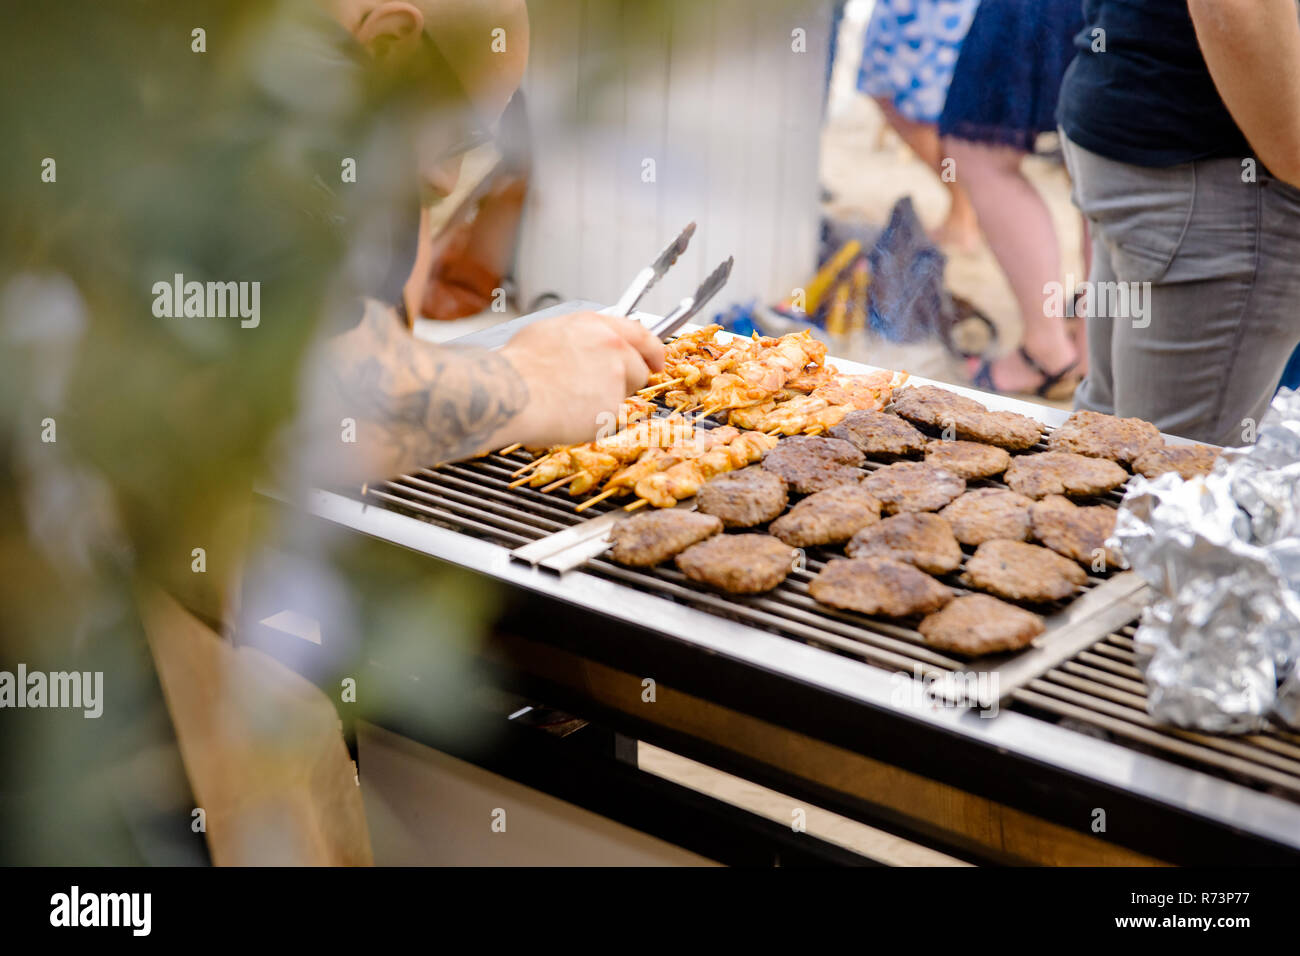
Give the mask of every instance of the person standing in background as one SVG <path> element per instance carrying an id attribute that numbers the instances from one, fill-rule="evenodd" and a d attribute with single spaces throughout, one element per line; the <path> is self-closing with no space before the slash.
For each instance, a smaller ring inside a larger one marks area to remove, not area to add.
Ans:
<path id="1" fill-rule="evenodd" d="M 1090 371 L 1076 398 L 1076 407 L 1150 420 L 1165 432 L 1216 444 L 1243 445 L 1266 409 L 1300 335 L 1300 121 L 1300 12 L 1293 0 L 1084 0 L 1085 24 L 1061 92 L 1059 119 L 1076 202 L 1090 222 L 1093 239 L 1091 287 L 1126 291 L 1121 301 L 1143 305 L 1135 316 L 1089 314 Z M 1111 298 L 1097 295 L 1093 313 Z"/>
<path id="2" fill-rule="evenodd" d="M 937 124 L 947 96 L 961 44 L 969 28 L 978 0 L 876 0 L 866 32 L 858 83 L 860 91 L 874 98 L 889 124 L 924 163 L 939 175 L 943 172 Z M 938 244 L 969 252 L 979 244 L 979 228 L 970 198 L 960 183 L 940 175 L 951 201 L 946 219 L 932 236 Z"/>
<path id="3" fill-rule="evenodd" d="M 1056 400 L 1069 398 L 1079 383 L 1079 354 L 1063 315 L 1051 314 L 1044 304 L 1044 285 L 1062 280 L 1061 248 L 1046 203 L 1020 170 L 1024 157 L 1033 151 L 1039 134 L 1056 128 L 1055 113 L 1061 80 L 1072 56 L 1071 38 L 1081 25 L 1080 0 L 983 0 L 976 12 L 953 74 L 952 86 L 938 123 L 944 153 L 954 160 L 958 178 L 970 196 L 985 238 L 1009 281 L 1021 313 L 1023 328 L 1021 347 L 995 360 L 978 362 L 971 368 L 974 386 L 988 391 L 1025 393 Z"/>

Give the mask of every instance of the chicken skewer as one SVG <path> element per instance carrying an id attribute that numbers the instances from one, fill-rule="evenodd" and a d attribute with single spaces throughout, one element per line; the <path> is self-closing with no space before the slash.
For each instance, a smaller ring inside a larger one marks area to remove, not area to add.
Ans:
<path id="1" fill-rule="evenodd" d="M 741 468 L 762 459 L 766 452 L 777 445 L 777 438 L 756 432 L 743 432 L 728 444 L 721 444 L 700 455 L 643 478 L 635 483 L 634 490 L 640 500 L 628 506 L 626 510 L 633 510 L 644 502 L 659 508 L 673 507 L 680 500 L 694 496 L 703 484 L 716 475 Z"/>

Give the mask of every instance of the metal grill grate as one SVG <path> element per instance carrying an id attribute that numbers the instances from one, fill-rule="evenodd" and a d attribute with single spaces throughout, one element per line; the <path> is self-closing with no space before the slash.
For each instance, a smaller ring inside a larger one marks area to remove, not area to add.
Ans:
<path id="1" fill-rule="evenodd" d="M 1011 691 L 1007 704 L 1042 720 L 1065 721 L 1128 746 L 1148 751 L 1300 801 L 1300 736 L 1276 730 L 1250 737 L 1221 738 L 1158 726 L 1146 713 L 1146 691 L 1135 665 L 1131 623 Z M 810 597 L 807 584 L 835 553 L 821 547 L 806 550 L 806 568 L 794 571 L 775 591 L 755 596 L 721 595 L 699 587 L 670 565 L 649 569 L 624 568 L 601 556 L 586 562 L 585 572 L 886 669 L 932 673 L 970 669 L 969 661 L 925 647 L 913 621 L 888 621 L 825 607 Z M 512 472 L 529 460 L 526 455 L 493 456 L 424 470 L 365 488 L 364 500 L 514 549 L 619 508 L 621 503 L 602 502 L 580 514 L 574 508 L 582 501 L 559 490 L 547 494 L 528 487 L 509 488 Z M 1091 574 L 1080 596 L 1035 609 L 1047 614 L 1064 610 L 1115 575 Z M 958 573 L 940 578 L 958 593 L 968 593 L 958 579 Z M 970 487 L 1006 487 L 1000 480 L 969 481 Z M 1098 499 L 1114 506 L 1122 499 L 1122 488 Z M 973 550 L 963 546 L 963 565 Z"/>

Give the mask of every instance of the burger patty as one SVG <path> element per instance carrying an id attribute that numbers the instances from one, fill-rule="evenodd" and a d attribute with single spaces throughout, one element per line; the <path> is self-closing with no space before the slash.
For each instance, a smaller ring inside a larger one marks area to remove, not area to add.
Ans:
<path id="1" fill-rule="evenodd" d="M 613 560 L 624 565 L 643 567 L 653 566 L 722 530 L 723 524 L 719 518 L 681 509 L 666 509 L 632 516 L 616 523 L 610 533 Z"/>
<path id="2" fill-rule="evenodd" d="M 965 480 L 928 462 L 900 462 L 872 472 L 862 482 L 862 487 L 881 500 L 887 513 L 934 511 L 949 503 L 965 490 Z"/>
<path id="3" fill-rule="evenodd" d="M 908 564 L 882 557 L 851 558 L 831 560 L 809 585 L 810 594 L 819 602 L 834 607 L 874 615 L 905 617 L 935 611 L 952 599 L 952 590 Z"/>
<path id="4" fill-rule="evenodd" d="M 1074 412 L 1047 440 L 1049 450 L 1073 453 L 1128 464 L 1150 446 L 1163 443 L 1159 432 L 1153 424 L 1137 418 L 1125 418 L 1084 410 Z"/>
<path id="5" fill-rule="evenodd" d="M 1105 542 L 1114 532 L 1117 510 L 1103 505 L 1080 507 L 1065 497 L 1053 495 L 1033 504 L 1031 511 L 1033 536 L 1040 542 L 1057 553 L 1091 567 L 1099 555 L 1107 568 L 1121 567 L 1123 563 L 1119 554 L 1105 547 Z"/>
<path id="6" fill-rule="evenodd" d="M 761 593 L 775 588 L 786 578 L 792 569 L 795 552 L 790 546 L 769 535 L 748 533 L 713 537 L 690 547 L 677 556 L 676 565 L 688 578 L 726 592 L 741 594 Z"/>
<path id="7" fill-rule="evenodd" d="M 1051 494 L 1090 495 L 1100 494 L 1120 486 L 1128 479 L 1128 473 L 1115 462 L 1064 452 L 1045 452 L 1015 457 L 1005 476 L 1006 483 L 1013 490 L 1032 498 L 1041 498 Z"/>
<path id="8" fill-rule="evenodd" d="M 925 447 L 925 461 L 967 480 L 990 477 L 1001 474 L 1010 466 L 1011 458 L 1007 451 L 1000 447 L 976 442 L 957 440 L 950 441 L 932 440 Z"/>
<path id="9" fill-rule="evenodd" d="M 697 494 L 696 505 L 699 511 L 720 518 L 725 526 L 731 528 L 751 527 L 770 521 L 780 515 L 786 508 L 788 497 L 786 482 L 779 475 L 758 466 L 750 466 L 738 471 L 721 473 L 703 485 Z"/>
<path id="10" fill-rule="evenodd" d="M 1198 475 L 1206 475 L 1210 473 L 1221 452 L 1217 448 L 1201 445 L 1163 445 L 1149 446 L 1133 460 L 1133 471 L 1149 478 L 1155 478 L 1167 473 L 1176 472 L 1186 481 Z"/>
<path id="11" fill-rule="evenodd" d="M 972 587 L 1012 599 L 1039 603 L 1068 597 L 1086 582 L 1086 576 L 1078 564 L 1040 546 L 1017 541 L 993 540 L 980 545 L 967 562 L 963 580 Z"/>
<path id="12" fill-rule="evenodd" d="M 846 552 L 853 558 L 880 556 L 886 557 L 912 565 L 930 574 L 943 574 L 952 572 L 960 566 L 962 555 L 958 541 L 948 523 L 940 516 L 928 513 L 906 513 L 887 518 L 878 524 L 866 527 L 853 536 L 846 547 Z"/>
<path id="13" fill-rule="evenodd" d="M 1027 416 L 1016 413 L 1003 411 L 988 411 L 959 418 L 954 425 L 957 437 L 998 446 L 1009 450 L 1023 450 L 1033 447 L 1041 440 L 1043 428 L 1041 423 Z"/>
<path id="14" fill-rule="evenodd" d="M 832 437 L 848 441 L 868 456 L 902 456 L 919 452 L 927 444 L 926 436 L 897 415 L 871 410 L 855 410 L 849 412 L 839 423 L 828 430 L 827 434 Z"/>
<path id="15" fill-rule="evenodd" d="M 849 442 L 835 438 L 800 436 L 781 440 L 763 459 L 761 467 L 783 478 L 795 493 L 809 494 L 846 484 L 855 484 L 863 477 L 860 468 L 864 461 L 864 455 Z"/>
<path id="16" fill-rule="evenodd" d="M 1033 500 L 1016 492 L 998 488 L 981 488 L 968 491 L 938 513 L 948 522 L 960 544 L 975 546 L 989 540 L 1004 539 L 1024 541 L 1029 539 L 1031 529 L 1030 510 Z"/>
<path id="17" fill-rule="evenodd" d="M 927 645 L 943 650 L 974 656 L 1017 650 L 1026 646 L 1045 629 L 1043 620 L 1039 615 L 989 596 L 975 594 L 958 597 L 942 609 L 929 615 L 919 624 L 918 629 Z"/>
<path id="18" fill-rule="evenodd" d="M 815 493 L 795 505 L 790 512 L 773 522 L 770 528 L 771 533 L 792 547 L 804 547 L 842 543 L 850 538 L 861 529 L 879 522 L 882 505 L 880 501 L 857 484 L 841 486 Z"/>
<path id="19" fill-rule="evenodd" d="M 908 386 L 893 397 L 893 409 L 898 415 L 911 422 L 937 428 L 944 428 L 956 422 L 959 417 L 987 413 L 987 408 L 975 400 L 935 386 Z"/>
<path id="20" fill-rule="evenodd" d="M 1033 446 L 1041 439 L 1042 425 L 1030 417 L 1010 412 L 991 412 L 980 402 L 934 386 L 915 386 L 901 391 L 893 400 L 893 409 L 900 416 L 914 423 L 942 429 L 952 429 L 956 438 L 972 440 L 1013 450 L 1022 450 Z"/>

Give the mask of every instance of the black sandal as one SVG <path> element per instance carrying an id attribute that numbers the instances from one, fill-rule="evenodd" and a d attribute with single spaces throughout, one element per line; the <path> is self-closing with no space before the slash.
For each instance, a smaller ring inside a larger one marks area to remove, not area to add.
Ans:
<path id="1" fill-rule="evenodd" d="M 1082 377 L 1074 374 L 1079 362 L 1077 358 L 1056 373 L 1049 373 L 1032 357 L 1022 345 L 1018 350 L 1022 360 L 1034 371 L 1044 379 L 1033 392 L 1004 392 L 997 388 L 992 378 L 990 360 L 983 358 L 972 377 L 972 384 L 983 390 L 999 394 L 1031 394 L 1039 398 L 1054 401 L 1065 400 L 1072 396 Z M 1057 388 L 1063 384 L 1068 384 L 1068 390 Z M 1054 388 L 1060 394 L 1053 394 Z"/>

